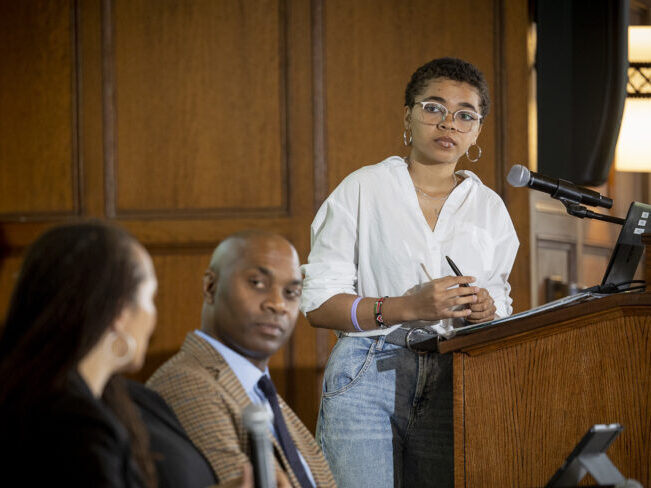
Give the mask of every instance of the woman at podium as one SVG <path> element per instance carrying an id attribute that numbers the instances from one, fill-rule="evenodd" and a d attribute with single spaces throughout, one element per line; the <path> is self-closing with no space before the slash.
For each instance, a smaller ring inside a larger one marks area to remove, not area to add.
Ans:
<path id="1" fill-rule="evenodd" d="M 321 206 L 312 224 L 312 245 L 308 263 L 302 268 L 305 276 L 301 308 L 313 326 L 336 330 L 339 338 L 326 367 L 317 436 L 339 486 L 453 486 L 451 357 L 436 353 L 437 334 L 448 335 L 457 321 L 481 322 L 508 315 L 512 312 L 508 278 L 519 243 L 504 202 L 471 171 L 455 171 L 461 157 L 477 163 L 482 153 L 477 141 L 490 107 L 486 79 L 474 65 L 458 59 L 441 57 L 418 68 L 407 85 L 405 95 L 403 140 L 408 154 L 404 157 L 392 156 L 379 163 L 359 169 L 346 177 Z M 461 276 L 455 276 L 447 257 L 459 267 Z"/>

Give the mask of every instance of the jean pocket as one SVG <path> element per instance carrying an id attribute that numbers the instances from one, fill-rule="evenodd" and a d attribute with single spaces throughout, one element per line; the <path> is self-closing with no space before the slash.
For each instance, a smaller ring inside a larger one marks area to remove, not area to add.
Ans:
<path id="1" fill-rule="evenodd" d="M 349 390 L 359 383 L 371 365 L 374 361 L 376 350 L 377 338 L 341 337 L 336 344 L 327 363 L 324 375 L 323 398 L 330 398 Z"/>

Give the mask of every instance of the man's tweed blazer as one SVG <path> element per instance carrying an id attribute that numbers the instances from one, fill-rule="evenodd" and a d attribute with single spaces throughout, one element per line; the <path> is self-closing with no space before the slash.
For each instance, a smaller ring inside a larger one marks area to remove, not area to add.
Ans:
<path id="1" fill-rule="evenodd" d="M 158 392 L 172 408 L 191 439 L 208 460 L 221 483 L 241 476 L 243 463 L 250 462 L 250 448 L 247 433 L 242 424 L 242 411 L 251 402 L 241 384 L 222 356 L 206 341 L 194 333 L 189 333 L 179 352 L 162 365 L 148 381 L 147 385 Z M 297 447 L 307 462 L 318 487 L 332 487 L 336 486 L 326 460 L 311 434 L 280 396 L 279 401 L 286 424 Z M 280 459 L 293 487 L 300 488 L 299 484 L 274 436 L 270 433 L 277 464 Z"/>

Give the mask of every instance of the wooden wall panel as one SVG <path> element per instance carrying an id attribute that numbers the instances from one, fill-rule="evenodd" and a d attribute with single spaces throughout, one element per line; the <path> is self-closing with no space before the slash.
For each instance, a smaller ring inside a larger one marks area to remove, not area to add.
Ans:
<path id="1" fill-rule="evenodd" d="M 227 210 L 243 212 L 254 209 L 260 212 L 286 211 L 286 164 L 284 114 L 285 25 L 284 2 L 251 0 L 242 2 L 233 0 L 180 2 L 115 1 L 113 30 L 114 42 L 116 128 L 115 169 L 118 215 L 125 215 L 155 210 L 161 213 L 216 211 Z"/>
<path id="2" fill-rule="evenodd" d="M 156 328 L 151 338 L 146 365 L 138 376 L 145 381 L 159 365 L 175 353 L 184 340 L 186 333 L 201 327 L 202 285 L 202 276 L 209 262 L 212 251 L 211 247 L 199 248 L 194 251 L 182 248 L 149 249 L 153 259 L 159 285 L 156 302 L 158 312 Z"/>
<path id="3" fill-rule="evenodd" d="M 325 40 L 328 182 L 330 191 L 348 174 L 362 166 L 376 163 L 391 155 L 406 155 L 408 151 L 403 144 L 403 120 L 404 90 L 411 75 L 418 67 L 436 57 L 453 56 L 473 61 L 485 74 L 494 98 L 493 49 L 493 31 L 494 15 L 492 3 L 467 0 L 446 2 L 387 0 L 380 2 L 369 0 L 354 1 L 336 0 L 325 2 Z M 484 151 L 479 164 L 464 163 L 462 167 L 474 170 L 491 187 L 494 182 L 494 121 L 491 113 L 478 140 Z"/>
<path id="4" fill-rule="evenodd" d="M 511 295 L 515 312 L 527 310 L 532 306 L 530 290 L 531 271 L 529 198 L 527 192 L 520 188 L 514 188 L 506 183 L 506 175 L 514 163 L 528 165 L 529 155 L 528 110 L 530 97 L 529 90 L 530 70 L 528 62 L 528 33 L 530 26 L 529 4 L 520 0 L 500 0 L 497 5 L 500 20 L 496 42 L 497 61 L 494 68 L 498 71 L 499 91 L 493 95 L 497 100 L 495 110 L 495 116 L 500 122 L 495 135 L 499 145 L 499 157 L 495 159 L 496 191 L 500 193 L 507 206 L 520 241 L 520 245 L 509 280 L 512 287 Z"/>
<path id="5" fill-rule="evenodd" d="M 565 292 L 560 290 L 552 293 L 552 290 L 547 291 L 547 279 L 549 279 L 563 283 L 576 285 L 578 279 L 577 274 L 576 257 L 578 253 L 577 247 L 577 242 L 572 240 L 564 240 L 555 236 L 538 236 L 536 239 L 536 258 L 537 265 L 536 274 L 538 282 L 537 285 L 537 303 L 543 304 L 553 299 L 560 298 L 566 294 Z"/>
<path id="6" fill-rule="evenodd" d="M 499 185 L 503 164 L 499 158 L 516 157 L 527 138 L 517 139 L 518 122 L 526 112 L 526 103 L 520 103 L 519 75 L 527 69 L 518 44 L 527 24 L 527 2 L 516 0 L 426 2 L 422 0 L 358 0 L 346 3 L 340 0 L 165 0 L 108 0 L 85 2 L 59 0 L 48 2 L 1 2 L 0 46 L 13 46 L 0 51 L 1 66 L 14 66 L 13 74 L 0 73 L 0 110 L 26 119 L 10 124 L 0 119 L 0 221 L 0 240 L 10 256 L 0 270 L 0 306 L 8 300 L 11 274 L 18 268 L 22 251 L 48 226 L 73 216 L 107 218 L 127 228 L 152 251 L 160 280 L 159 323 L 141 379 L 179 348 L 187 331 L 198 326 L 201 302 L 198 285 L 212 248 L 228 235 L 242 229 L 257 228 L 280 232 L 294 243 L 304 263 L 309 252 L 309 227 L 317 205 L 345 175 L 363 165 L 375 163 L 392 154 L 405 154 L 402 138 L 403 90 L 413 69 L 436 56 L 451 55 L 470 59 L 486 73 L 495 103 L 479 140 L 485 154 L 478 165 L 463 164 L 508 198 L 509 209 L 527 209 Z M 334 336 L 331 332 L 312 329 L 301 316 L 290 344 L 271 360 L 272 373 L 277 386 L 309 428 L 315 428 L 322 373 Z M 513 138 L 508 138 L 499 114 L 508 112 Z M 30 162 L 18 166 L 8 156 Z M 5 93 L 18 86 L 12 98 Z M 525 229 L 526 219 L 515 224 Z M 503 102 L 508 87 L 509 103 Z"/>
<path id="7" fill-rule="evenodd" d="M 579 280 L 579 288 L 593 286 L 601 283 L 607 267 L 612 249 L 611 246 L 603 247 L 584 245 L 582 260 L 578 264 L 580 269 Z M 641 271 L 643 266 L 640 266 Z"/>
<path id="8" fill-rule="evenodd" d="M 41 0 L 29 2 L 0 1 L 0 114 L 0 219 L 37 218 L 75 213 L 79 209 L 78 172 L 76 150 L 75 47 L 74 2 Z"/>

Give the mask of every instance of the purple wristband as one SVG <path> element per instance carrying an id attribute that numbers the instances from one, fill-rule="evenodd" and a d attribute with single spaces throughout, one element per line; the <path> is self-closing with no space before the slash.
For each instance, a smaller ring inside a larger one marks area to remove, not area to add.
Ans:
<path id="1" fill-rule="evenodd" d="M 362 297 L 357 297 L 354 301 L 351 308 L 351 320 L 353 325 L 357 331 L 362 332 L 364 332 L 363 331 L 359 325 L 357 318 L 357 308 L 359 303 L 362 299 Z"/>

